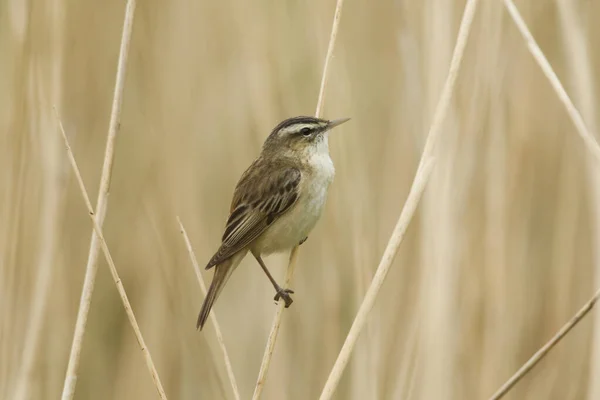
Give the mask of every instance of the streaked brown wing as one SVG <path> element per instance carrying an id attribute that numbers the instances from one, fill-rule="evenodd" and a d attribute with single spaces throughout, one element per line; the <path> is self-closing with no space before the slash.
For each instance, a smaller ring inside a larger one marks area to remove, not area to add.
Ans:
<path id="1" fill-rule="evenodd" d="M 293 167 L 257 161 L 243 175 L 235 190 L 231 213 L 228 219 L 220 248 L 212 258 L 206 267 L 208 269 L 224 261 L 248 245 L 254 240 L 270 225 L 289 209 L 297 201 L 301 174 L 299 170 Z"/>

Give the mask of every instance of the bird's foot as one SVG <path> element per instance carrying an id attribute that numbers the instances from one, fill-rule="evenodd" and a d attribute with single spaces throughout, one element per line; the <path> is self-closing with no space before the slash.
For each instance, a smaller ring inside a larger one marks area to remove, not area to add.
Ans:
<path id="1" fill-rule="evenodd" d="M 291 305 L 293 301 L 289 294 L 294 294 L 294 290 L 288 289 L 279 288 L 274 298 L 275 301 L 279 301 L 279 299 L 283 299 L 285 302 L 285 308 L 287 308 Z"/>
<path id="2" fill-rule="evenodd" d="M 301 244 L 305 243 L 308 238 L 309 237 L 306 237 L 300 241 L 298 245 L 303 245 Z"/>

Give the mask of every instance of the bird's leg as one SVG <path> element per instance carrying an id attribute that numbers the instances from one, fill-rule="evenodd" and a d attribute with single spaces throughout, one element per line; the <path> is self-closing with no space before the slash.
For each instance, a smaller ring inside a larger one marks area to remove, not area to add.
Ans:
<path id="1" fill-rule="evenodd" d="M 259 255 L 253 253 L 254 257 L 258 262 L 277 292 L 274 298 L 275 301 L 278 301 L 281 297 L 285 302 L 285 307 L 287 308 L 291 305 L 293 301 L 289 294 L 295 293 L 290 289 L 285 289 L 278 285 L 274 278 L 272 276 L 264 263 L 262 259 Z"/>
<path id="2" fill-rule="evenodd" d="M 309 238 L 307 237 L 306 237 L 300 241 L 298 245 L 300 246 L 301 245 L 306 242 L 306 240 Z"/>

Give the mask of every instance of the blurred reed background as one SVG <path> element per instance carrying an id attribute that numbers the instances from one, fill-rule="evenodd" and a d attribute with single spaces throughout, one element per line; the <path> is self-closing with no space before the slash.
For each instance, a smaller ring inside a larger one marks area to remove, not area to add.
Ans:
<path id="1" fill-rule="evenodd" d="M 451 106 L 437 149 L 438 162 L 429 186 L 336 393 L 336 399 L 486 399 L 600 287 L 600 238 L 598 166 L 590 158 L 561 104 L 499 1 L 480 2 Z M 180 215 L 202 265 L 217 249 L 235 183 L 275 124 L 287 117 L 314 112 L 335 1 L 142 1 L 137 6 L 110 197 L 103 231 L 170 400 L 233 398 L 213 329 L 194 330 L 202 297 L 175 218 Z M 77 313 L 92 227 L 63 147 L 51 106 L 57 105 L 91 197 L 96 197 L 106 138 L 125 3 L 113 0 L 101 2 L 4 0 L 0 8 L 0 398 L 13 400 L 20 384 L 30 399 L 57 399 L 61 393 Z M 294 281 L 294 305 L 286 311 L 263 399 L 314 399 L 319 395 L 377 265 L 409 189 L 448 67 L 465 1 L 345 1 L 326 99 L 325 118 L 352 117 L 352 122 L 332 134 L 329 142 L 337 171 L 324 216 L 301 250 Z M 151 399 L 157 396 L 102 255 L 84 345 L 75 399 Z M 597 132 L 599 86 L 593 79 L 600 67 L 600 1 L 517 1 L 527 23 L 591 129 Z M 243 399 L 251 396 L 274 311 L 272 287 L 255 262 L 247 258 L 231 279 L 215 307 Z M 586 319 L 506 397 L 512 399 L 600 399 L 600 313 Z M 278 278 L 284 277 L 287 254 L 267 260 Z"/>

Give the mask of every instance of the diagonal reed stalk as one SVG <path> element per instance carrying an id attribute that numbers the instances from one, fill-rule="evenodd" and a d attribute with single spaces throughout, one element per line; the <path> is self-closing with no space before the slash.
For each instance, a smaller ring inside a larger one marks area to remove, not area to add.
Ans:
<path id="1" fill-rule="evenodd" d="M 590 153 L 596 163 L 600 162 L 600 147 L 592 134 L 586 125 L 582 116 L 568 95 L 553 69 L 529 30 L 518 9 L 512 0 L 504 0 L 504 4 L 507 10 L 525 41 L 529 50 L 547 78 L 563 104 L 578 133 L 583 140 L 586 148 Z M 512 375 L 490 398 L 490 400 L 497 400 L 503 397 L 530 371 L 591 311 L 600 297 L 600 288 L 573 317 L 543 346 Z"/>
<path id="2" fill-rule="evenodd" d="M 557 333 L 524 364 L 519 369 L 512 377 L 508 380 L 491 396 L 489 400 L 498 400 L 505 396 L 519 381 L 543 359 L 557 343 L 567 335 L 593 308 L 600 297 L 600 290 L 598 290 L 592 297 Z"/>
<path id="3" fill-rule="evenodd" d="M 359 336 L 366 323 L 368 315 L 372 308 L 406 232 L 409 224 L 413 217 L 422 194 L 429 179 L 431 171 L 435 163 L 434 154 L 434 147 L 449 106 L 464 51 L 476 9 L 477 0 L 469 0 L 466 4 L 453 53 L 447 78 L 444 84 L 441 95 L 433 116 L 427 139 L 415 177 L 406 201 L 371 284 L 360 307 L 336 361 L 326 382 L 320 397 L 321 400 L 329 399 L 333 396 Z"/>
<path id="4" fill-rule="evenodd" d="M 283 302 L 279 301 L 268 338 L 252 399 L 258 400 L 261 396 L 272 357 L 282 318 L 284 306 Z M 339 26 L 343 4 L 343 0 L 337 0 L 328 47 L 325 59 L 316 110 L 316 117 L 321 117 L 325 96 L 325 89 L 327 84 L 329 65 L 332 58 Z M 288 288 L 291 282 L 297 261 L 299 247 L 295 245 L 290 254 L 289 261 L 285 279 L 284 288 Z"/>
<path id="5" fill-rule="evenodd" d="M 228 376 L 232 389 L 235 400 L 240 400 L 239 392 L 231 363 L 224 341 L 220 327 L 216 317 L 214 309 L 210 311 L 210 317 L 214 328 L 218 343 L 221 349 L 223 356 Z M 199 266 L 190 241 L 186 231 L 179 217 L 176 217 L 187 248 L 192 264 L 204 297 L 206 297 L 207 291 L 206 286 L 201 274 Z"/>
<path id="6" fill-rule="evenodd" d="M 586 148 L 596 160 L 600 164 L 600 147 L 593 135 L 587 127 L 582 116 L 573 103 L 553 69 L 532 35 L 516 6 L 512 0 L 503 0 L 507 10 L 527 44 L 527 47 L 547 78 L 563 104 L 578 133 L 583 140 Z"/>
<path id="7" fill-rule="evenodd" d="M 62 122 L 58 119 L 59 126 L 64 140 L 68 155 L 71 164 L 80 188 L 80 190 L 86 205 L 93 224 L 93 228 L 98 238 L 102 250 L 104 254 L 117 289 L 123 303 L 124 308 L 142 352 L 154 383 L 161 399 L 167 400 L 167 398 L 163 388 L 149 351 L 146 345 L 131 306 L 109 250 L 94 212 L 86 189 L 63 127 Z"/>
<path id="8" fill-rule="evenodd" d="M 136 4 L 135 0 L 128 0 L 126 6 L 118 63 L 112 106 L 100 184 L 96 206 L 97 225 L 102 227 L 106 213 L 108 196 L 110 187 L 116 135 L 119 129 L 123 93 L 129 49 Z M 91 240 L 85 276 L 70 354 L 62 394 L 62 400 L 71 400 L 74 395 L 78 374 L 82 346 L 93 292 L 98 268 L 97 263 L 100 246 L 98 234 L 94 228 Z"/>

